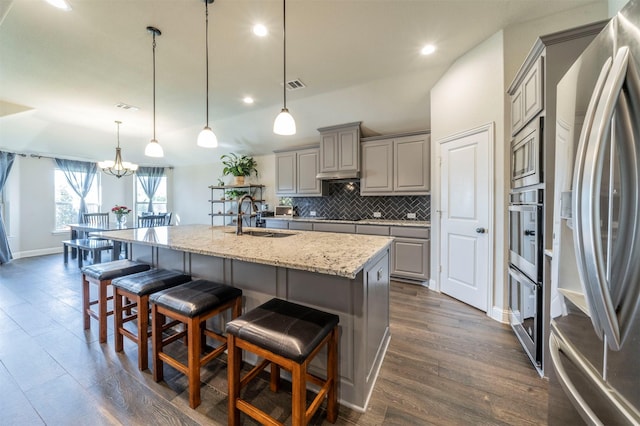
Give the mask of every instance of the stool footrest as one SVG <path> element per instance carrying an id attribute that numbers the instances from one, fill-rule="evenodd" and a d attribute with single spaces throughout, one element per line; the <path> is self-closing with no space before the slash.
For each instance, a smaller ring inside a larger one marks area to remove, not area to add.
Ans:
<path id="1" fill-rule="evenodd" d="M 202 357 L 200 361 L 200 365 L 203 366 L 207 364 L 210 361 L 218 356 L 225 351 L 227 347 L 226 343 L 222 345 L 221 345 L 209 353 Z"/>
<path id="2" fill-rule="evenodd" d="M 252 380 L 272 362 L 264 358 L 260 363 L 252 368 L 245 376 L 241 378 L 240 383 L 242 389 L 245 385 Z"/>
<path id="3" fill-rule="evenodd" d="M 277 421 L 263 411 L 241 399 L 236 399 L 236 407 L 241 411 L 248 415 L 254 419 L 260 419 L 260 421 L 263 425 L 276 426 L 283 426 L 284 424 Z"/>

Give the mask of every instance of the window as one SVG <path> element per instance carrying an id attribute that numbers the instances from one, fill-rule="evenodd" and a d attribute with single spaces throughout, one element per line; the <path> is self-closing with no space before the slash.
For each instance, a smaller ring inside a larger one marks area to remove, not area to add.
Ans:
<path id="1" fill-rule="evenodd" d="M 55 187 L 55 230 L 58 231 L 66 230 L 69 223 L 78 223 L 78 214 L 80 206 L 80 198 L 70 186 L 62 170 L 55 169 L 54 175 Z M 90 190 L 86 198 L 87 209 L 89 213 L 100 212 L 100 194 L 99 173 L 94 179 Z"/>
<path id="2" fill-rule="evenodd" d="M 153 212 L 158 213 L 163 213 L 167 212 L 167 179 L 164 175 L 161 179 L 157 189 L 152 200 L 153 206 Z M 135 210 L 138 216 L 148 211 L 148 207 L 149 199 L 145 192 L 139 179 L 135 178 L 136 186 L 136 193 Z"/>

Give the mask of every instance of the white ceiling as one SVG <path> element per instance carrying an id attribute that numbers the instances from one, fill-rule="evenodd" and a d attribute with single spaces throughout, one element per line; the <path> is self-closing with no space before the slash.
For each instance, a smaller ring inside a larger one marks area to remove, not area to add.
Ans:
<path id="1" fill-rule="evenodd" d="M 297 121 L 298 133 L 294 136 L 277 136 L 272 133 L 273 120 L 282 106 L 282 1 L 267 0 L 216 0 L 210 7 L 210 123 L 222 145 L 217 151 L 196 147 L 195 139 L 205 123 L 204 1 L 198 0 L 70 0 L 73 10 L 63 12 L 40 0 L 0 0 L 0 149 L 90 160 L 113 159 L 116 140 L 116 120 L 121 120 L 120 138 L 124 160 L 147 165 L 184 165 L 216 162 L 221 153 L 232 151 L 259 155 L 288 147 L 319 141 L 316 128 L 361 120 L 365 135 L 427 129 L 430 124 L 429 90 L 456 58 L 505 26 L 534 19 L 597 2 L 593 0 L 288 0 L 287 5 L 287 79 L 300 78 L 308 87 L 287 93 L 287 106 Z M 157 39 L 157 137 L 165 152 L 165 158 L 153 159 L 143 156 L 144 147 L 152 136 L 152 36 L 145 29 L 151 24 L 163 32 Z M 271 31 L 265 39 L 254 36 L 250 27 L 260 21 Z M 429 57 L 418 54 L 425 43 L 435 43 L 439 50 Z M 140 107 L 138 111 L 123 111 L 113 106 L 120 102 Z M 256 98 L 253 106 L 241 103 L 245 94 Z"/>

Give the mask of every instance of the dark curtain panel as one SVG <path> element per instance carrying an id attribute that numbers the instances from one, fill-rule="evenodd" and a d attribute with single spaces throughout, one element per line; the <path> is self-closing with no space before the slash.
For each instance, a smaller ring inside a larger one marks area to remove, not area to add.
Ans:
<path id="1" fill-rule="evenodd" d="M 137 170 L 136 174 L 146 195 L 149 199 L 147 212 L 153 212 L 153 204 L 152 200 L 159 186 L 161 179 L 165 174 L 164 167 L 141 167 Z"/>
<path id="2" fill-rule="evenodd" d="M 13 163 L 16 154 L 0 151 L 0 192 L 4 187 Z M 5 229 L 4 222 L 1 210 L 0 213 L 0 265 L 8 262 L 12 259 L 12 255 L 10 249 Z"/>
<path id="3" fill-rule="evenodd" d="M 88 213 L 86 205 L 85 198 L 91 187 L 94 177 L 95 179 L 97 168 L 96 163 L 85 162 L 81 161 L 58 159 L 56 157 L 55 161 L 59 169 L 63 171 L 68 182 L 74 191 L 81 199 L 77 223 L 83 223 L 83 214 Z"/>

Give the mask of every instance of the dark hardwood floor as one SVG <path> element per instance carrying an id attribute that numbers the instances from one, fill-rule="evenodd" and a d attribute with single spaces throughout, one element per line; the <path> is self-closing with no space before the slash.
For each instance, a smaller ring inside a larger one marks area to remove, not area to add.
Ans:
<path id="1" fill-rule="evenodd" d="M 116 354 L 113 349 L 112 322 L 110 317 L 108 343 L 98 344 L 96 322 L 87 333 L 82 328 L 80 274 L 75 264 L 63 265 L 61 254 L 15 260 L 0 267 L 0 425 L 113 425 L 173 425 L 226 424 L 226 366 L 224 359 L 208 365 L 202 373 L 202 404 L 195 410 L 189 409 L 186 378 L 165 365 L 165 381 L 155 384 L 149 372 L 138 372 L 136 346 L 125 338 L 125 354 Z M 547 381 L 538 377 L 509 327 L 491 320 L 483 313 L 453 299 L 418 286 L 393 282 L 391 288 L 391 342 L 366 414 L 341 407 L 337 425 L 526 425 L 546 423 L 547 403 Z M 256 380 L 246 390 L 247 398 L 284 422 L 288 421 L 289 395 L 284 391 L 273 395 L 264 380 Z M 312 424 L 327 424 L 321 412 L 312 419 Z M 255 424 L 244 417 L 244 424 Z"/>

